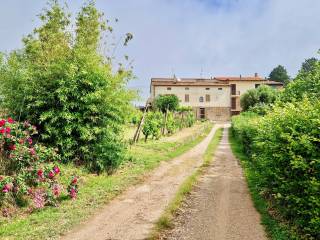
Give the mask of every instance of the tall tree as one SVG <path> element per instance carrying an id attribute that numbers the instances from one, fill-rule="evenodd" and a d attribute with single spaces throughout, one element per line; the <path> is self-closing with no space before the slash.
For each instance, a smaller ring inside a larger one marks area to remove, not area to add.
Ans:
<path id="1" fill-rule="evenodd" d="M 3 104 L 12 116 L 26 120 L 38 125 L 42 137 L 40 140 L 50 145 L 57 146 L 65 161 L 74 161 L 86 163 L 95 170 L 99 171 L 115 165 L 123 158 L 123 144 L 121 140 L 121 132 L 133 94 L 126 89 L 126 84 L 132 73 L 121 68 L 121 71 L 113 71 L 113 65 L 109 58 L 102 56 L 99 51 L 100 42 L 103 32 L 107 29 L 101 13 L 97 10 L 93 1 L 84 5 L 76 18 L 76 29 L 70 28 L 71 16 L 59 4 L 57 0 L 51 0 L 49 7 L 39 16 L 43 24 L 24 39 L 24 46 L 22 50 L 14 52 L 5 59 L 0 60 L 1 82 L 0 95 L 4 97 Z M 15 105 L 19 101 L 22 111 L 17 111 Z"/>
<path id="2" fill-rule="evenodd" d="M 284 83 L 286 86 L 289 83 L 290 79 L 289 75 L 288 74 L 286 69 L 281 65 L 279 65 L 273 69 L 269 75 L 269 80 L 271 80 Z"/>
<path id="3" fill-rule="evenodd" d="M 158 109 L 164 113 L 168 110 L 171 111 L 176 111 L 179 106 L 179 100 L 177 96 L 173 94 L 169 94 L 171 95 L 161 95 L 157 97 L 154 101 L 154 106 Z"/>
<path id="4" fill-rule="evenodd" d="M 317 61 L 318 63 L 319 61 L 319 60 L 313 57 L 313 58 L 306 59 L 302 64 L 300 71 L 307 72 L 309 72 L 313 70 L 314 69 L 315 69 Z"/>
<path id="5" fill-rule="evenodd" d="M 311 71 L 307 71 L 301 70 L 295 79 L 286 87 L 284 92 L 281 95 L 282 102 L 283 101 L 288 101 L 290 102 L 295 101 L 299 101 L 306 97 L 310 99 L 316 100 L 320 99 L 320 61 L 316 61 L 311 69 L 308 69 Z"/>

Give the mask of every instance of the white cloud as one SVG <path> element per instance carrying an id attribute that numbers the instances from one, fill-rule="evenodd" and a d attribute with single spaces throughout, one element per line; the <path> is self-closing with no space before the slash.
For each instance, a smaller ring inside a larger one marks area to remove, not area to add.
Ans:
<path id="1" fill-rule="evenodd" d="M 314 0 L 185 0 L 97 0 L 97 5 L 108 17 L 121 19 L 116 28 L 116 33 L 132 32 L 134 36 L 133 40 L 125 50 L 134 61 L 134 71 L 138 78 L 130 83 L 131 86 L 141 89 L 145 99 L 148 95 L 150 78 L 157 76 L 172 76 L 173 71 L 178 77 L 198 77 L 203 68 L 203 76 L 251 74 L 257 72 L 264 77 L 278 64 L 284 65 L 292 76 L 294 76 L 305 58 L 316 56 L 316 52 L 320 47 L 320 34 L 318 27 L 320 20 L 320 0 Z M 72 11 L 79 7 L 80 2 L 70 2 Z M 120 50 L 117 54 L 124 54 Z M 18 24 L 16 20 L 13 24 Z M 4 40 L 0 40 L 0 45 Z"/>
<path id="2" fill-rule="evenodd" d="M 107 12 L 120 18 L 120 31 L 133 31 L 134 39 L 127 50 L 130 56 L 135 59 L 134 67 L 138 79 L 131 83 L 131 86 L 136 86 L 144 89 L 144 98 L 148 95 L 150 77 L 159 76 L 172 76 L 172 71 L 181 77 L 192 76 L 199 77 L 203 68 L 203 76 L 253 74 L 257 72 L 265 77 L 278 64 L 284 65 L 293 77 L 296 73 L 304 59 L 315 55 L 320 46 L 320 33 L 317 29 L 320 18 L 318 11 L 320 7 L 320 1 L 316 0 L 270 0 L 266 1 L 258 0 L 249 0 L 229 1 L 225 4 L 218 6 L 207 1 L 191 0 L 181 1 L 157 0 L 101 1 L 97 4 Z"/>

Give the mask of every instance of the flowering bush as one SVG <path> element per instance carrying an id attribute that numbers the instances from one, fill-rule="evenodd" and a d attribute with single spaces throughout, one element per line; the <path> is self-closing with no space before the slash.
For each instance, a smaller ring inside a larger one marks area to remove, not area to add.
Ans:
<path id="1" fill-rule="evenodd" d="M 71 198 L 72 199 L 76 199 L 78 191 L 78 179 L 77 177 L 73 177 L 68 187 L 68 191 L 69 195 Z"/>
<path id="2" fill-rule="evenodd" d="M 8 216 L 8 209 L 12 207 L 23 206 L 29 206 L 33 209 L 38 209 L 48 205 L 56 206 L 58 202 L 59 197 L 64 189 L 61 183 L 59 183 L 59 178 L 61 171 L 59 164 L 59 156 L 55 150 L 35 143 L 37 132 L 36 127 L 31 125 L 27 122 L 21 123 L 17 122 L 10 118 L 0 120 L 0 148 L 1 170 L 6 176 L 0 176 L 0 208 L 4 216 Z M 78 191 L 77 181 L 73 183 L 74 189 L 71 194 L 68 186 L 68 192 L 71 198 L 74 199 Z M 72 182 L 75 181 L 73 177 Z"/>

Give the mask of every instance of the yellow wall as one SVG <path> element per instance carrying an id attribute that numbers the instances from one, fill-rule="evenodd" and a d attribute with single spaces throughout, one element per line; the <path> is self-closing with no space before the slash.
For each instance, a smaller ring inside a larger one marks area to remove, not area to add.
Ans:
<path id="1" fill-rule="evenodd" d="M 175 95 L 179 98 L 181 106 L 204 107 L 230 107 L 230 86 L 189 86 L 187 91 L 185 86 L 168 86 L 172 88 L 168 91 L 166 86 L 154 86 L 154 94 L 153 91 L 153 85 L 152 87 L 152 96 L 157 97 L 158 95 L 171 94 Z M 185 102 L 185 94 L 189 94 L 189 102 Z M 206 102 L 206 94 L 210 94 L 210 102 Z M 200 103 L 199 99 L 202 95 L 204 101 Z M 207 87 L 210 90 L 206 90 Z M 223 90 L 219 90 L 220 87 Z"/>
<path id="2" fill-rule="evenodd" d="M 152 98 L 159 96 L 157 95 L 173 94 L 177 96 L 180 101 L 180 105 L 184 106 L 199 107 L 231 107 L 231 90 L 230 86 L 158 86 L 151 86 L 151 94 Z M 238 96 L 239 92 L 241 95 L 236 97 L 236 110 L 241 110 L 240 103 L 240 96 L 246 92 L 251 89 L 255 89 L 255 84 L 263 85 L 263 81 L 256 80 L 258 81 L 230 81 L 229 84 L 236 84 L 236 91 Z M 189 94 L 189 102 L 185 102 L 185 94 Z M 210 94 L 210 102 L 206 102 L 206 94 Z M 204 101 L 200 103 L 199 99 L 202 95 Z M 167 90 L 168 87 L 171 87 L 171 90 Z M 186 87 L 190 88 L 186 91 Z M 217 89 L 222 88 L 222 91 Z M 210 90 L 206 90 L 207 87 Z"/>
<path id="3" fill-rule="evenodd" d="M 230 81 L 230 84 L 236 84 L 236 91 L 240 91 L 240 95 L 244 94 L 244 93 L 250 89 L 254 89 L 255 88 L 255 84 L 260 84 L 262 85 L 261 81 Z"/>

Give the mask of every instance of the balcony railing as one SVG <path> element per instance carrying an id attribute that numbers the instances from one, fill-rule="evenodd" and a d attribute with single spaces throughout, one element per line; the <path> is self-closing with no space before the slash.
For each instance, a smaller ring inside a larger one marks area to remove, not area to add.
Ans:
<path id="1" fill-rule="evenodd" d="M 240 96 L 240 91 L 233 91 L 232 90 L 231 95 L 236 96 Z"/>

